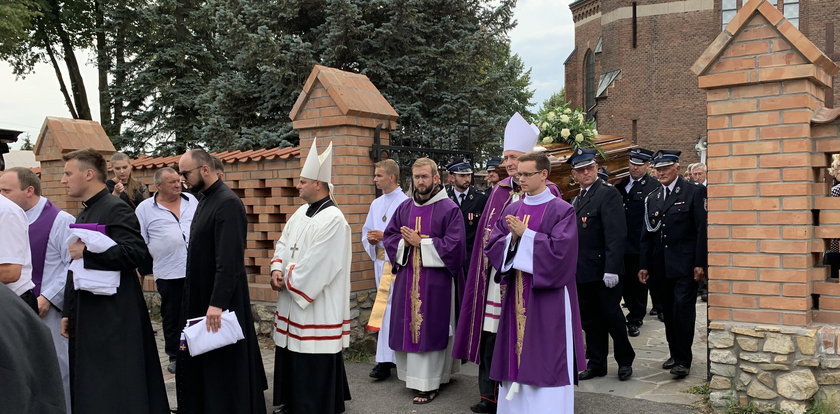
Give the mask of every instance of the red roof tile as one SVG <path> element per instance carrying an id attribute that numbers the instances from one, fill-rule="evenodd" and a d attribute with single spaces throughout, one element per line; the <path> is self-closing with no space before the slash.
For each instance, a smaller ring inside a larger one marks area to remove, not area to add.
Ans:
<path id="1" fill-rule="evenodd" d="M 279 158 L 282 159 L 295 158 L 300 156 L 300 147 L 287 147 L 285 148 L 279 148 L 252 150 L 246 151 L 228 151 L 210 154 L 217 157 L 224 163 L 228 164 L 240 162 L 245 162 L 258 161 L 264 158 L 269 159 Z M 157 168 L 176 165 L 181 156 L 153 157 L 149 157 L 144 155 L 131 162 L 134 169 Z"/>

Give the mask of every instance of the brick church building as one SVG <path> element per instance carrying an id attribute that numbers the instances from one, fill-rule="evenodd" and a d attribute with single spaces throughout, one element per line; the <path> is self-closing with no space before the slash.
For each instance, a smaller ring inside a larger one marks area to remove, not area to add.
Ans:
<path id="1" fill-rule="evenodd" d="M 620 135 L 636 144 L 655 150 L 664 147 L 680 149 L 684 155 L 684 163 L 699 161 L 695 145 L 705 138 L 707 127 L 705 92 L 698 88 L 697 78 L 690 68 L 707 47 L 712 43 L 747 0 L 579 0 L 570 4 L 575 26 L 575 48 L 565 62 L 565 95 L 575 107 L 583 107 L 595 118 L 600 133 Z M 772 0 L 788 20 L 835 62 L 840 62 L 840 23 L 840 0 Z M 826 106 L 840 105 L 840 87 L 826 93 Z M 772 50 L 779 52 L 780 64 L 784 64 L 784 50 Z M 838 84 L 840 76 L 834 76 L 834 85 Z"/>

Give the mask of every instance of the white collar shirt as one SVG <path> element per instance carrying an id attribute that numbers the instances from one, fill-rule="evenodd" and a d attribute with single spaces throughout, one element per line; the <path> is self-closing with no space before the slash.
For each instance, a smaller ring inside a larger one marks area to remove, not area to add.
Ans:
<path id="1" fill-rule="evenodd" d="M 147 245 L 153 260 L 152 270 L 155 279 L 175 279 L 184 278 L 186 274 L 186 263 L 191 224 L 198 204 L 197 199 L 191 194 L 181 192 L 180 213 L 178 218 L 165 207 L 157 203 L 157 194 L 141 202 L 135 211 L 140 225 L 142 235 Z"/>

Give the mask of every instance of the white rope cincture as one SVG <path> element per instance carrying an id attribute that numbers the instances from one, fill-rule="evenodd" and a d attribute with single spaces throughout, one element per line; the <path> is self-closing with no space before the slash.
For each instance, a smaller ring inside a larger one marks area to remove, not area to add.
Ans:
<path id="1" fill-rule="evenodd" d="M 517 382 L 512 382 L 510 388 L 507 393 L 505 398 L 507 399 L 505 400 L 511 401 L 516 393 L 518 393 L 520 389 L 520 384 Z"/>

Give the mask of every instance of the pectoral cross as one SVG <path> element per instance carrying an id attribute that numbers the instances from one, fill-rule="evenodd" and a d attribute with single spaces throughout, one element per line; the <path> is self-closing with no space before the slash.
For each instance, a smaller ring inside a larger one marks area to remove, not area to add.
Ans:
<path id="1" fill-rule="evenodd" d="M 294 258 L 295 256 L 296 251 L 300 250 L 299 249 L 297 246 L 297 244 L 296 242 L 294 246 L 290 248 L 291 252 L 292 252 L 291 257 Z"/>

